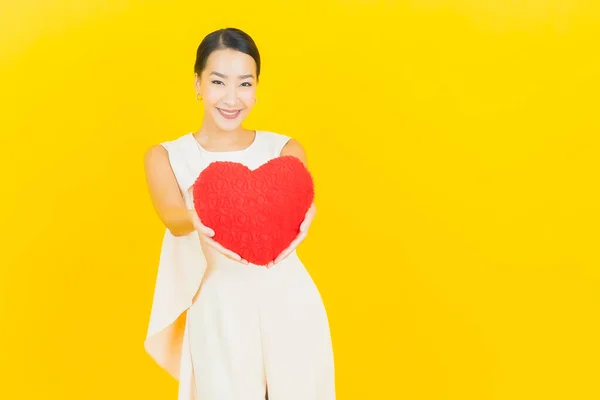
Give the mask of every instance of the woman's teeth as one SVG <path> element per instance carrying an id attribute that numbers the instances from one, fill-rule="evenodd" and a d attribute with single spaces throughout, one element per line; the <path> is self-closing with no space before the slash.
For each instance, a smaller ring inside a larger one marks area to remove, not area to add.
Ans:
<path id="1" fill-rule="evenodd" d="M 229 111 L 231 110 L 225 110 L 218 108 L 219 113 L 225 118 L 229 119 L 233 119 L 237 118 L 241 111 L 242 110 Z"/>

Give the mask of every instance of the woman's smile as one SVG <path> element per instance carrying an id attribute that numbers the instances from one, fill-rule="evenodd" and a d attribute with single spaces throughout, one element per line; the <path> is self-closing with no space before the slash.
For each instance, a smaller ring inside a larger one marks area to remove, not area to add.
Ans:
<path id="1" fill-rule="evenodd" d="M 217 109 L 222 116 L 227 119 L 234 119 L 238 117 L 240 115 L 241 111 L 242 110 L 230 110 L 222 109 L 217 107 Z"/>

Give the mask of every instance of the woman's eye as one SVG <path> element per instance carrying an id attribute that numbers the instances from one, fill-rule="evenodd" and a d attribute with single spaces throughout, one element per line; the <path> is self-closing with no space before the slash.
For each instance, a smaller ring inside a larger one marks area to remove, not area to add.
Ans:
<path id="1" fill-rule="evenodd" d="M 248 87 L 252 86 L 252 84 L 248 82 L 244 82 L 243 84 L 242 82 L 242 86 L 246 85 Z"/>
<path id="2" fill-rule="evenodd" d="M 212 83 L 214 84 L 218 84 L 216 85 L 220 84 L 224 83 L 218 80 L 213 80 Z"/>

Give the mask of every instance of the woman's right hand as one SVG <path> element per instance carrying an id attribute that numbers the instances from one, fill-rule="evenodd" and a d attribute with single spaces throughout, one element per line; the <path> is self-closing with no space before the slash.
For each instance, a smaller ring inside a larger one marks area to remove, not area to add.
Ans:
<path id="1" fill-rule="evenodd" d="M 215 234 L 214 230 L 204 225 L 201 221 L 194 208 L 188 211 L 193 222 L 195 230 L 198 232 L 200 239 L 206 244 L 212 247 L 227 257 L 235 261 L 240 262 L 244 264 L 248 264 L 247 260 L 242 259 L 242 257 L 236 253 L 224 247 L 219 243 L 212 238 Z M 191 187 L 189 191 L 192 201 L 193 205 L 193 191 Z"/>

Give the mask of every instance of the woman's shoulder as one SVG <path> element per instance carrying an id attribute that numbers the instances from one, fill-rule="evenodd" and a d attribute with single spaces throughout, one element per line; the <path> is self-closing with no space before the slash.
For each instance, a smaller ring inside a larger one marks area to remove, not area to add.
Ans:
<path id="1" fill-rule="evenodd" d="M 261 134 L 261 142 L 263 147 L 268 149 L 269 153 L 274 157 L 279 156 L 282 150 L 292 138 L 288 135 L 282 133 L 268 130 L 257 130 L 257 134 Z"/>
<path id="2" fill-rule="evenodd" d="M 291 137 L 290 136 L 283 133 L 274 131 L 266 130 L 257 130 L 257 132 L 258 132 L 266 138 L 270 140 L 277 141 L 277 140 L 284 141 L 291 139 Z"/>
<path id="3" fill-rule="evenodd" d="M 168 152 L 171 148 L 172 149 L 189 146 L 189 145 L 194 139 L 192 132 L 188 132 L 184 134 L 178 134 L 180 135 L 173 138 L 167 139 L 159 143 L 159 147 L 160 146 L 164 147 Z"/>
<path id="4" fill-rule="evenodd" d="M 287 155 L 292 155 L 297 157 L 306 163 L 306 154 L 304 149 L 300 142 L 290 135 L 279 132 L 269 131 L 261 131 L 262 135 L 266 135 L 266 142 L 270 142 L 271 147 L 275 157 Z"/>
<path id="5" fill-rule="evenodd" d="M 153 163 L 167 161 L 171 164 L 173 160 L 179 160 L 185 158 L 184 156 L 189 153 L 191 145 L 190 138 L 194 139 L 191 133 L 180 135 L 171 139 L 167 139 L 152 145 L 146 149 L 144 156 L 146 163 Z"/>

